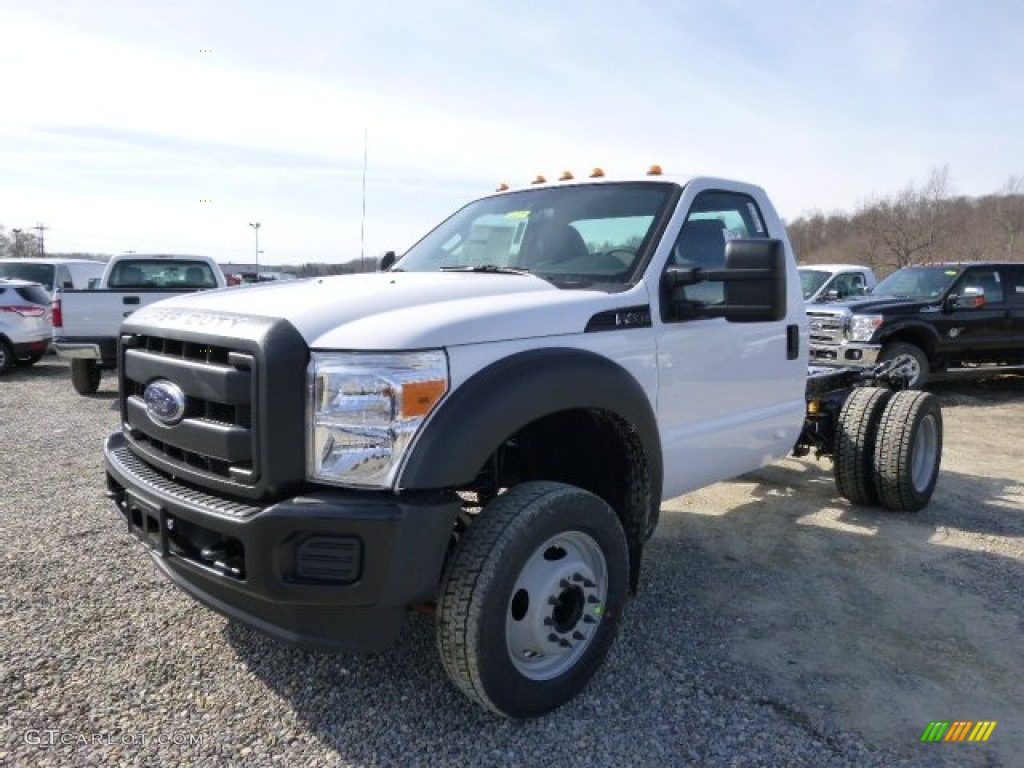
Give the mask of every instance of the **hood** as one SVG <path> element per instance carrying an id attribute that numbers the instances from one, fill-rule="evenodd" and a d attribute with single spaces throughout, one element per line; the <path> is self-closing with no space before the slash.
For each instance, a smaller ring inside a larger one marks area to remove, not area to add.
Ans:
<path id="1" fill-rule="evenodd" d="M 295 327 L 311 348 L 357 350 L 394 350 L 438 347 L 583 332 L 590 317 L 603 310 L 623 306 L 628 302 L 622 295 L 590 290 L 562 290 L 535 276 L 444 272 L 385 272 L 277 282 L 179 295 L 147 306 L 132 315 L 132 323 L 163 323 L 168 309 L 268 318 L 286 319 Z"/>
<path id="2" fill-rule="evenodd" d="M 937 311 L 941 310 L 941 302 L 934 300 L 903 299 L 888 297 L 874 297 L 868 296 L 845 300 L 808 304 L 805 310 L 809 313 L 825 313 L 838 314 L 842 313 L 863 314 L 873 313 L 889 315 Z"/>

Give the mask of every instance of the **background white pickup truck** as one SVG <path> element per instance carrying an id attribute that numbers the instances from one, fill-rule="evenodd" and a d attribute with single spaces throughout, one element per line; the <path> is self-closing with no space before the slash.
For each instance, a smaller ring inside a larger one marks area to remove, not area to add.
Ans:
<path id="1" fill-rule="evenodd" d="M 55 294 L 53 301 L 53 325 L 54 347 L 58 355 L 71 359 L 71 379 L 74 387 L 81 395 L 97 392 L 101 377 L 101 370 L 115 367 L 118 331 L 124 318 L 143 307 L 176 294 L 227 286 L 219 264 L 211 258 L 203 256 L 172 256 L 131 254 L 114 257 L 107 265 L 96 290 L 62 290 Z"/>

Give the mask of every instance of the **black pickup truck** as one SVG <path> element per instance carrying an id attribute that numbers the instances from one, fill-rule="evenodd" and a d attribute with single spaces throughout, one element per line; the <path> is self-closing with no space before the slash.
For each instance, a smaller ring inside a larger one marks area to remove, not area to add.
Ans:
<path id="1" fill-rule="evenodd" d="M 977 262 L 903 267 L 879 283 L 868 296 L 845 302 L 807 305 L 811 359 L 814 363 L 869 366 L 882 361 L 898 359 L 903 363 L 913 388 L 923 388 L 934 373 L 986 364 L 1024 366 L 1024 263 Z"/>

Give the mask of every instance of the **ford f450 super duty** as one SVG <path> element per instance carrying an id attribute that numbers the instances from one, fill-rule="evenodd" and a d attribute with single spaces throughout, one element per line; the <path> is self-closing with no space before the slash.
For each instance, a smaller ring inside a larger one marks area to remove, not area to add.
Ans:
<path id="1" fill-rule="evenodd" d="M 631 181 L 585 180 L 503 191 L 470 203 L 434 229 L 384 272 L 183 295 L 139 310 L 124 320 L 119 345 L 121 428 L 104 445 L 109 496 L 163 573 L 202 604 L 292 644 L 345 651 L 377 651 L 395 638 L 409 610 L 435 612 L 440 656 L 453 683 L 472 700 L 510 718 L 540 715 L 573 698 L 600 667 L 638 585 L 644 545 L 656 527 L 661 500 L 745 473 L 793 453 L 833 457 L 839 493 L 854 503 L 917 511 L 929 501 L 939 473 L 942 415 L 931 394 L 907 391 L 884 370 L 808 369 L 807 321 L 798 273 L 783 225 L 762 189 L 748 184 L 705 177 L 679 183 L 654 176 Z"/>

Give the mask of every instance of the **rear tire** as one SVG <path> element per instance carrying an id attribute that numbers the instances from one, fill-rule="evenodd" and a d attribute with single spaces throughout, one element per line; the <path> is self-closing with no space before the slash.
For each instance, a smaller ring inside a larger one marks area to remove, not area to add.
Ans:
<path id="1" fill-rule="evenodd" d="M 13 349 L 6 341 L 0 339 L 0 375 L 6 374 L 14 367 L 15 361 L 15 357 Z"/>
<path id="2" fill-rule="evenodd" d="M 919 390 L 924 389 L 928 382 L 931 370 L 931 366 L 926 353 L 914 344 L 902 342 L 892 342 L 883 348 L 879 357 L 879 362 L 885 362 L 893 360 L 899 361 L 900 365 L 908 374 L 908 388 Z"/>
<path id="3" fill-rule="evenodd" d="M 95 394 L 99 387 L 101 379 L 101 371 L 97 361 L 89 359 L 72 359 L 70 367 L 72 385 L 77 393 L 81 395 L 88 395 Z"/>
<path id="4" fill-rule="evenodd" d="M 502 716 L 517 718 L 539 716 L 561 706 L 581 691 L 601 665 L 615 637 L 627 590 L 629 556 L 625 535 L 616 514 L 602 499 L 582 489 L 555 482 L 528 482 L 513 487 L 489 503 L 461 537 L 447 566 L 438 607 L 437 641 L 444 667 L 453 683 L 469 698 Z"/>
<path id="5" fill-rule="evenodd" d="M 902 391 L 892 396 L 881 417 L 875 451 L 875 484 L 879 501 L 888 511 L 917 512 L 929 502 L 937 482 L 941 460 L 943 434 L 941 409 L 937 398 L 927 393 L 914 391 Z"/>
<path id="6" fill-rule="evenodd" d="M 834 454 L 834 473 L 837 489 L 841 495 L 855 505 L 875 505 L 878 501 L 874 475 L 875 448 L 878 426 L 884 410 L 892 395 L 891 390 L 875 387 L 865 387 L 853 390 L 842 405 L 837 419 Z"/>

